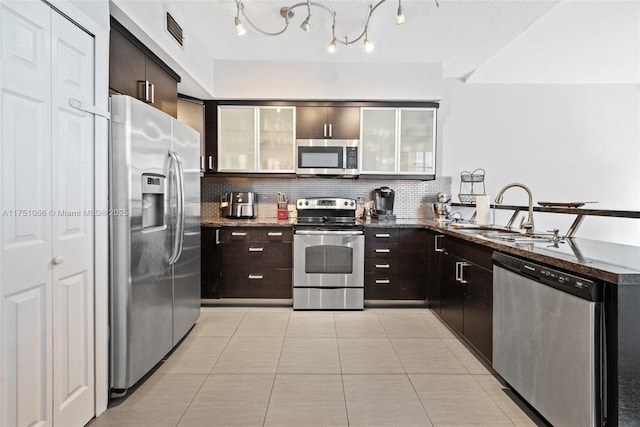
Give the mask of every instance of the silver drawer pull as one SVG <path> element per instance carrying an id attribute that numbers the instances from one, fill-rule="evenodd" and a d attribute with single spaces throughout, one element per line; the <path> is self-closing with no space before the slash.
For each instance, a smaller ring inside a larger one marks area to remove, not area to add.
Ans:
<path id="1" fill-rule="evenodd" d="M 390 282 L 390 280 L 388 279 L 376 279 L 375 282 L 377 284 L 389 284 Z"/>
<path id="2" fill-rule="evenodd" d="M 388 264 L 375 264 L 375 267 L 378 268 L 382 269 L 386 269 L 390 268 L 390 265 Z"/>
<path id="3" fill-rule="evenodd" d="M 268 236 L 271 237 L 280 237 L 284 234 L 281 232 L 268 232 Z"/>
<path id="4" fill-rule="evenodd" d="M 376 249 L 375 252 L 378 253 L 390 253 L 390 249 Z"/>
<path id="5" fill-rule="evenodd" d="M 248 277 L 248 279 L 255 280 L 261 280 L 263 279 L 263 275 L 258 275 L 250 274 Z"/>
<path id="6" fill-rule="evenodd" d="M 264 248 L 262 247 L 249 247 L 249 252 L 263 252 Z"/>
<path id="7" fill-rule="evenodd" d="M 388 233 L 376 233 L 375 236 L 377 238 L 389 238 L 390 236 L 390 234 Z"/>
<path id="8" fill-rule="evenodd" d="M 248 234 L 245 232 L 232 232 L 232 236 L 245 236 Z"/>
<path id="9" fill-rule="evenodd" d="M 434 236 L 434 246 L 435 252 L 444 252 L 444 250 L 440 245 L 440 239 L 444 237 L 443 235 L 438 235 Z"/>

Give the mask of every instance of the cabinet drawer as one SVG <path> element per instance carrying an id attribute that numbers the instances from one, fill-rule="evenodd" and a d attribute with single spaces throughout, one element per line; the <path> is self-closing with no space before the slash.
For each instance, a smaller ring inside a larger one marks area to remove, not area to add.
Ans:
<path id="1" fill-rule="evenodd" d="M 243 272 L 231 269 L 224 269 L 222 279 L 222 287 L 221 296 L 229 298 L 292 298 L 292 273 L 291 269 L 276 269 L 262 270 L 258 269 L 250 272 Z"/>
<path id="2" fill-rule="evenodd" d="M 398 298 L 398 286 L 397 277 L 391 276 L 384 276 L 373 274 L 365 274 L 365 299 L 373 299 L 390 300 Z"/>
<path id="3" fill-rule="evenodd" d="M 280 228 L 276 229 L 257 229 L 257 241 L 274 241 L 291 242 L 293 234 L 291 228 Z"/>
<path id="4" fill-rule="evenodd" d="M 370 258 L 397 258 L 398 252 L 398 245 L 395 243 L 375 242 L 371 244 L 366 244 L 365 249 L 365 259 Z"/>
<path id="5" fill-rule="evenodd" d="M 222 250 L 222 255 L 225 265 L 230 265 L 245 270 L 253 268 L 257 266 L 268 268 L 292 268 L 292 243 L 284 242 L 234 242 L 225 245 Z"/>
<path id="6" fill-rule="evenodd" d="M 231 227 L 233 228 L 222 228 L 220 232 L 220 242 L 235 241 L 257 241 L 257 230 L 253 229 L 249 229 L 239 228 Z"/>
<path id="7" fill-rule="evenodd" d="M 367 242 L 373 244 L 379 242 L 386 242 L 397 243 L 399 234 L 399 230 L 395 228 L 382 228 L 372 227 L 365 230 L 365 237 Z"/>
<path id="8" fill-rule="evenodd" d="M 398 271 L 398 261 L 395 259 L 365 259 L 365 274 L 387 275 L 385 276 L 397 275 Z"/>

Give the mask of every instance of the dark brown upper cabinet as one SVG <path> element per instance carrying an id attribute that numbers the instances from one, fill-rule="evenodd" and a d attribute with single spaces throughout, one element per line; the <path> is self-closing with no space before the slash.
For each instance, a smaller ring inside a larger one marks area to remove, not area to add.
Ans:
<path id="1" fill-rule="evenodd" d="M 177 84 L 180 80 L 180 76 L 178 75 L 116 20 L 111 19 L 110 52 L 110 73 L 109 84 L 111 93 L 125 94 L 144 101 L 174 117 L 177 117 Z"/>
<path id="2" fill-rule="evenodd" d="M 360 139 L 360 108 L 351 106 L 298 106 L 296 109 L 296 139 Z"/>

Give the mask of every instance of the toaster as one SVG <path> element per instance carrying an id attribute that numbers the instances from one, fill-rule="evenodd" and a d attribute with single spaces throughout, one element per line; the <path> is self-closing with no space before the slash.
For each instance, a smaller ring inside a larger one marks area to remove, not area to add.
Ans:
<path id="1" fill-rule="evenodd" d="M 221 217 L 230 218 L 255 218 L 256 214 L 256 206 L 257 198 L 255 192 L 231 192 L 227 193 L 221 193 L 220 212 Z"/>

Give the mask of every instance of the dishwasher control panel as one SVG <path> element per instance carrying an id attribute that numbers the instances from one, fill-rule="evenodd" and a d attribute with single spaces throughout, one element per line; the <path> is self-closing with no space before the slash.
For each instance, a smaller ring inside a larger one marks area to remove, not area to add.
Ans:
<path id="1" fill-rule="evenodd" d="M 602 301 L 601 293 L 602 283 L 578 276 L 571 273 L 535 263 L 528 260 L 497 252 L 494 252 L 493 257 L 494 264 L 542 283 L 566 292 L 591 301 Z"/>

